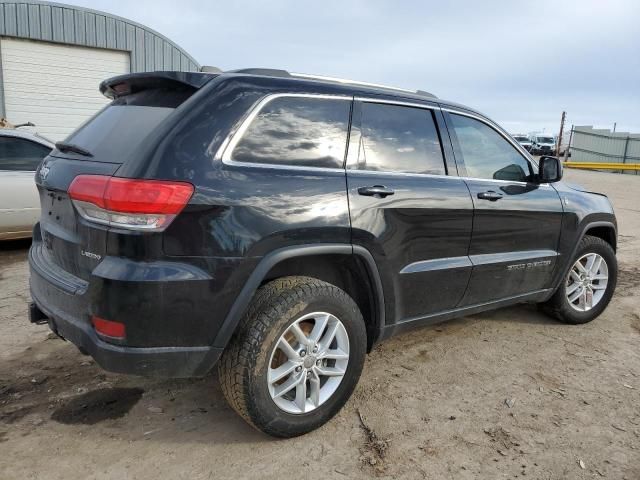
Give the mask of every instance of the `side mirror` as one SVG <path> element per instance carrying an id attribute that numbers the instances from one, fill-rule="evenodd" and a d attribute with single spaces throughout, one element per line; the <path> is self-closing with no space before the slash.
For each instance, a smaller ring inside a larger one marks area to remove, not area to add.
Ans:
<path id="1" fill-rule="evenodd" d="M 551 183 L 561 181 L 563 174 L 563 169 L 561 161 L 557 157 L 549 156 L 542 156 L 539 160 L 539 168 L 538 179 L 540 183 Z"/>

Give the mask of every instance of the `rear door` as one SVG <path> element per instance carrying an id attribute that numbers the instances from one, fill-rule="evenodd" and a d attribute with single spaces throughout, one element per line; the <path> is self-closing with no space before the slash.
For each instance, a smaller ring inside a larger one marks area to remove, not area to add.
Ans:
<path id="1" fill-rule="evenodd" d="M 382 274 L 385 291 L 387 318 L 402 321 L 412 320 L 455 307 L 462 297 L 470 275 L 470 263 L 467 255 L 472 225 L 472 204 L 467 187 L 462 179 L 448 175 L 441 135 L 446 133 L 439 108 L 434 105 L 416 105 L 372 99 L 361 99 L 354 104 L 347 168 L 347 176 L 353 243 L 365 246 L 374 256 Z"/>
<path id="2" fill-rule="evenodd" d="M 470 191 L 474 206 L 473 232 L 469 253 L 473 268 L 469 286 L 460 306 L 472 305 L 519 295 L 547 288 L 557 260 L 557 253 L 563 209 L 559 195 L 551 185 L 534 183 L 534 168 L 522 152 L 495 126 L 481 118 L 464 112 L 445 112 L 459 170 Z"/>

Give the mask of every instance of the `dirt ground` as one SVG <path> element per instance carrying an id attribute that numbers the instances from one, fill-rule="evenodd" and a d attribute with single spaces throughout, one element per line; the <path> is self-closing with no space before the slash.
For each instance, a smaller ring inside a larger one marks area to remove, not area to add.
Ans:
<path id="1" fill-rule="evenodd" d="M 369 355 L 360 384 L 345 408 L 328 425 L 306 436 L 289 440 L 274 440 L 248 427 L 226 404 L 215 376 L 197 380 L 154 380 L 106 373 L 66 342 L 50 337 L 46 327 L 28 324 L 27 243 L 5 244 L 0 252 L 0 479 L 73 479 L 365 478 L 493 479 L 502 478 L 567 479 L 602 478 L 640 480 L 640 296 L 640 177 L 568 170 L 566 179 L 608 194 L 615 205 L 620 227 L 619 249 L 620 273 L 616 296 L 602 317 L 582 327 L 558 324 L 527 305 L 469 317 L 398 336 L 379 346 Z"/>

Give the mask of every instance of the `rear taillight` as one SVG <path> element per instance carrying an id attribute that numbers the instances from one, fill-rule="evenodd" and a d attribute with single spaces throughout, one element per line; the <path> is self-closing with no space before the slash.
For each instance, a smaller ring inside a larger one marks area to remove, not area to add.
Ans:
<path id="1" fill-rule="evenodd" d="M 87 220 L 107 225 L 128 229 L 150 231 L 163 231 L 186 205 L 193 194 L 194 188 L 192 184 L 184 182 L 132 179 L 94 175 L 78 175 L 71 184 L 68 193 L 80 215 Z"/>

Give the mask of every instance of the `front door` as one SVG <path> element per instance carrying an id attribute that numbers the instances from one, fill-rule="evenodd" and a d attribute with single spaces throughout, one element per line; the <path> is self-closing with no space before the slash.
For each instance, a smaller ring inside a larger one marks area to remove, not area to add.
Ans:
<path id="1" fill-rule="evenodd" d="M 474 206 L 473 232 L 468 256 L 474 266 L 468 288 L 460 306 L 467 306 L 516 296 L 548 288 L 557 259 L 557 253 L 563 211 L 561 199 L 552 185 L 536 183 L 532 163 L 494 126 L 480 118 L 451 112 L 445 113 L 459 169 L 470 191 Z"/>
<path id="2" fill-rule="evenodd" d="M 347 178 L 353 243 L 364 246 L 374 255 L 382 276 L 388 321 L 407 321 L 456 307 L 463 295 L 471 272 L 471 265 L 467 255 L 471 233 L 473 204 L 463 179 L 448 175 L 440 135 L 447 136 L 439 107 L 426 105 L 413 106 L 385 103 L 374 100 L 361 100 L 354 105 L 347 169 Z"/>

